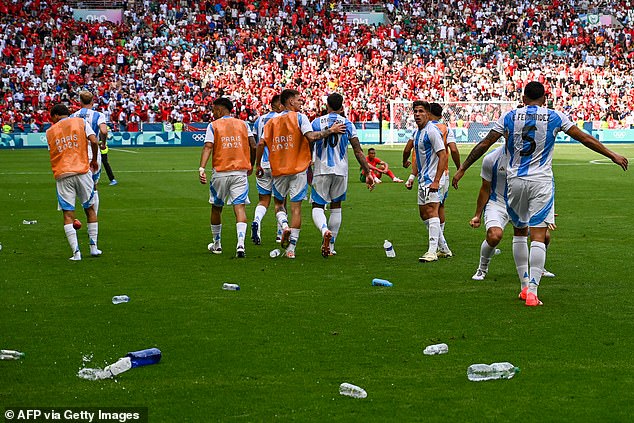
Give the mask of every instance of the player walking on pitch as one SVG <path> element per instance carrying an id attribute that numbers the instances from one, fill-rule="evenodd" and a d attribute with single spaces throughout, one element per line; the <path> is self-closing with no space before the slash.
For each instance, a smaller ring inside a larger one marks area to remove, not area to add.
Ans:
<path id="1" fill-rule="evenodd" d="M 403 152 L 403 161 L 404 167 L 408 163 L 412 148 L 414 149 L 418 180 L 418 196 L 419 214 L 428 229 L 428 250 L 419 258 L 419 262 L 430 262 L 438 260 L 438 243 L 441 231 L 439 212 L 440 199 L 439 188 L 441 179 L 448 165 L 448 158 L 442 136 L 436 125 L 431 121 L 430 106 L 428 102 L 418 100 L 413 103 L 414 118 L 418 128 L 412 135 L 413 143 L 408 143 Z"/>
<path id="2" fill-rule="evenodd" d="M 537 295 L 546 257 L 545 239 L 548 225 L 554 223 L 554 184 L 552 168 L 552 158 L 556 135 L 561 130 L 590 149 L 609 158 L 624 170 L 628 169 L 628 159 L 608 149 L 595 138 L 579 129 L 563 113 L 545 108 L 545 88 L 540 82 L 532 81 L 525 85 L 523 99 L 524 107 L 510 111 L 501 117 L 483 140 L 474 147 L 453 178 L 452 185 L 457 189 L 460 180 L 468 168 L 476 161 L 504 134 L 506 140 L 505 144 L 507 189 L 506 207 L 514 227 L 515 237 L 528 237 L 529 227 L 531 240 L 530 251 L 526 245 L 526 261 L 521 258 L 522 254 L 513 251 L 518 271 L 524 270 L 521 274 L 521 289 L 519 297 L 526 301 L 526 306 L 538 306 L 542 304 Z"/>
<path id="3" fill-rule="evenodd" d="M 222 254 L 221 237 L 222 226 L 221 219 L 222 210 L 225 203 L 232 205 L 236 219 L 237 242 L 236 251 L 236 257 L 245 258 L 245 247 L 244 243 L 247 227 L 246 204 L 249 204 L 248 194 L 249 190 L 247 176 L 251 174 L 255 155 L 255 142 L 247 123 L 231 116 L 233 104 L 228 98 L 218 98 L 213 103 L 212 109 L 215 120 L 208 125 L 200 161 L 199 176 L 201 185 L 207 183 L 205 168 L 210 157 L 212 157 L 213 174 L 210 183 L 210 191 L 211 215 L 210 219 L 213 242 L 208 245 L 208 250 L 215 254 Z"/>
<path id="4" fill-rule="evenodd" d="M 334 248 L 342 220 L 341 204 L 346 198 L 348 178 L 348 144 L 352 146 L 356 158 L 366 176 L 366 183 L 369 189 L 373 188 L 375 182 L 372 177 L 353 124 L 343 116 L 343 97 L 336 92 L 327 96 L 327 114 L 316 119 L 312 123 L 313 130 L 320 131 L 329 127 L 335 122 L 344 123 L 346 130 L 343 134 L 332 134 L 315 142 L 313 150 L 314 173 L 311 196 L 313 221 L 321 233 L 323 242 L 321 250 L 322 256 L 326 258 L 330 255 L 337 255 Z M 330 204 L 330 216 L 327 222 L 324 208 L 326 204 Z"/>
<path id="5" fill-rule="evenodd" d="M 98 145 L 96 135 L 89 123 L 80 118 L 69 118 L 70 112 L 64 104 L 57 104 L 51 108 L 50 115 L 53 125 L 46 131 L 46 135 L 52 169 L 56 182 L 58 202 L 63 214 L 65 233 L 73 254 L 70 260 L 77 261 L 81 260 L 81 256 L 76 231 L 72 225 L 75 218 L 75 205 L 77 198 L 81 202 L 87 217 L 87 230 L 89 238 L 91 256 L 98 256 L 103 253 L 97 248 L 98 228 L 97 214 L 93 208 L 94 196 L 94 183 L 90 172 L 98 171 Z M 93 158 L 88 159 L 88 153 L 89 143 Z"/>
<path id="6" fill-rule="evenodd" d="M 283 229 L 281 246 L 287 249 L 285 254 L 287 258 L 294 259 L 296 246 L 301 228 L 301 203 L 305 199 L 308 188 L 307 175 L 306 171 L 311 161 L 310 143 L 333 134 L 345 133 L 345 124 L 336 122 L 330 128 L 320 131 L 314 131 L 312 125 L 306 116 L 300 112 L 304 100 L 298 91 L 291 89 L 282 90 L 280 101 L 284 110 L 265 125 L 263 136 L 257 148 L 256 164 L 257 170 L 256 176 L 261 177 L 264 173 L 261 163 L 265 146 L 269 148 L 269 158 L 273 180 L 273 190 L 277 221 Z M 290 227 L 284 203 L 287 196 L 290 196 L 292 218 Z"/>

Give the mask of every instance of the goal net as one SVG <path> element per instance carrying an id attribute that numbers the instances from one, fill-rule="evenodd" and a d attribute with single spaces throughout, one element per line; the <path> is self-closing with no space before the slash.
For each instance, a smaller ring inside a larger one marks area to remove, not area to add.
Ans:
<path id="1" fill-rule="evenodd" d="M 457 143 L 477 143 L 483 139 L 497 120 L 505 113 L 518 106 L 516 102 L 440 102 L 443 108 L 443 120 L 454 133 Z M 412 101 L 406 100 L 390 100 L 390 122 L 387 140 L 389 144 L 406 143 L 411 137 L 416 126 L 413 115 Z"/>

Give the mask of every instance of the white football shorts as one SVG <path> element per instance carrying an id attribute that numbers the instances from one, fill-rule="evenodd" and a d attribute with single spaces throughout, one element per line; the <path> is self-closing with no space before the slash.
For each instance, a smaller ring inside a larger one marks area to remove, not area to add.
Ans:
<path id="1" fill-rule="evenodd" d="M 305 200 L 307 196 L 308 186 L 306 170 L 300 173 L 292 175 L 282 175 L 284 176 L 273 177 L 273 194 L 277 200 L 284 200 L 288 194 L 291 202 L 297 202 Z"/>
<path id="2" fill-rule="evenodd" d="M 508 223 L 510 219 L 505 205 L 498 202 L 489 200 L 485 207 L 484 212 L 484 219 L 486 230 L 492 227 L 496 227 L 504 229 Z"/>
<path id="3" fill-rule="evenodd" d="M 430 191 L 430 185 L 418 185 L 418 205 L 425 205 L 431 203 L 440 203 L 440 191 Z"/>
<path id="4" fill-rule="evenodd" d="M 554 215 L 554 196 L 555 192 L 554 181 L 533 181 L 520 178 L 512 178 L 507 181 L 506 203 L 508 212 L 513 225 L 518 228 L 531 227 L 547 227 L 548 224 L 555 222 Z"/>
<path id="5" fill-rule="evenodd" d="M 331 175 L 315 175 L 313 179 L 311 195 L 311 202 L 321 205 L 325 205 L 332 202 L 337 202 L 344 201 L 346 197 L 348 180 L 347 176 Z"/>
<path id="6" fill-rule="evenodd" d="M 264 172 L 262 177 L 256 177 L 256 184 L 259 195 L 271 195 L 273 186 L 273 179 L 270 168 L 264 168 L 263 171 Z"/>
<path id="7" fill-rule="evenodd" d="M 93 205 L 94 201 L 94 184 L 91 172 L 86 172 L 88 173 L 77 175 L 73 175 L 56 180 L 56 185 L 59 208 L 66 211 L 75 210 L 75 205 L 77 198 L 81 203 L 83 208 L 86 209 Z"/>
<path id="8" fill-rule="evenodd" d="M 440 202 L 444 204 L 445 200 L 447 199 L 450 185 L 449 173 L 445 172 L 442 176 L 439 182 L 439 194 Z"/>
<path id="9" fill-rule="evenodd" d="M 209 202 L 214 205 L 220 207 L 226 205 L 250 204 L 248 195 L 249 191 L 249 187 L 247 177 L 246 175 L 231 175 L 219 176 L 215 173 L 212 177 L 210 183 L 210 197 Z"/>

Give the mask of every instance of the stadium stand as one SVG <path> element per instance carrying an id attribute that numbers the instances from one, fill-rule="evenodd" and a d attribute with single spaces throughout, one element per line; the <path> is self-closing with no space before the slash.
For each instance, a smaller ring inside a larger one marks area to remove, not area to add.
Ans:
<path id="1" fill-rule="evenodd" d="M 122 23 L 74 20 L 72 7 L 103 7 L 104 1 L 11 0 L 0 2 L 0 124 L 9 123 L 14 131 L 38 131 L 48 119 L 47 111 L 53 103 L 64 102 L 76 108 L 77 92 L 85 87 L 99 94 L 99 107 L 119 130 L 136 130 L 143 124 L 181 121 L 186 124 L 209 121 L 211 101 L 222 94 L 233 98 L 239 118 L 252 121 L 266 109 L 270 97 L 285 87 L 299 88 L 306 96 L 305 113 L 312 118 L 320 113 L 330 92 L 343 92 L 351 121 L 375 121 L 389 118 L 389 99 L 424 99 L 439 101 L 517 101 L 524 81 L 536 79 L 546 85 L 552 106 L 569 113 L 573 120 L 604 121 L 608 127 L 634 127 L 634 58 L 632 1 L 577 2 L 573 0 L 528 1 L 400 0 L 385 3 L 369 0 L 353 3 L 344 1 L 272 0 L 123 1 L 106 3 L 122 9 Z M 365 10 L 384 11 L 387 23 L 376 26 L 347 22 L 345 13 Z"/>

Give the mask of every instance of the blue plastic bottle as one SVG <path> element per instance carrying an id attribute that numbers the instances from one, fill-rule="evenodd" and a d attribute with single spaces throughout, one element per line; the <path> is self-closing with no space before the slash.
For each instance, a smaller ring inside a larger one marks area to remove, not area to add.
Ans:
<path id="1" fill-rule="evenodd" d="M 393 285 L 392 283 L 388 281 L 383 279 L 376 278 L 372 280 L 372 285 L 375 286 L 379 286 L 392 287 Z"/>
<path id="2" fill-rule="evenodd" d="M 130 358 L 131 362 L 132 368 L 148 365 L 154 364 L 158 363 L 161 359 L 161 351 L 157 348 L 152 348 L 133 352 L 130 352 L 125 356 Z"/>

